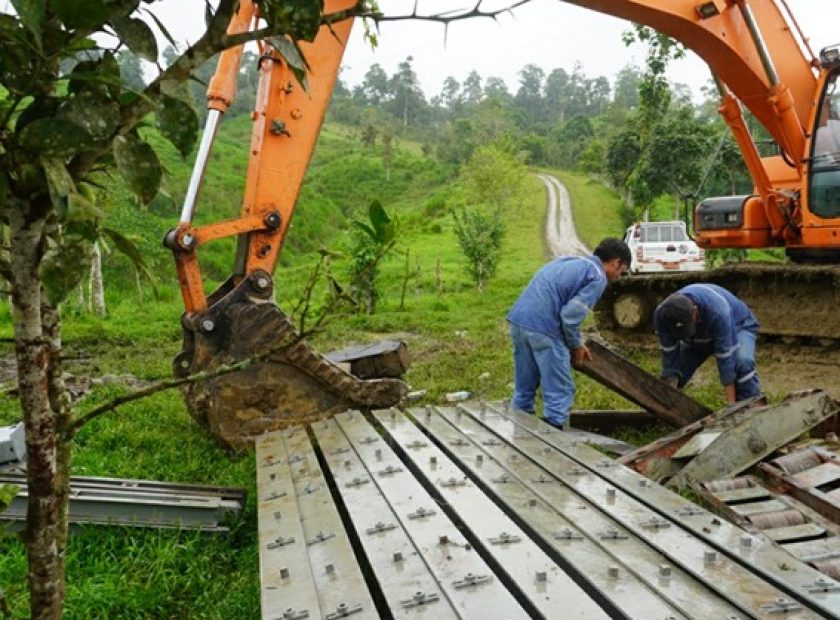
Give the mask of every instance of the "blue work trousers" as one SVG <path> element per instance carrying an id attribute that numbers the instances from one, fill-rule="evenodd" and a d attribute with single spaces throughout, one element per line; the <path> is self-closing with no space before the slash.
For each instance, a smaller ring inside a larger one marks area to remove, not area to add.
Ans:
<path id="1" fill-rule="evenodd" d="M 514 407 L 533 414 L 535 410 L 535 398 L 537 389 L 541 384 L 544 404 L 543 419 L 554 425 L 565 424 L 574 399 L 575 387 L 571 375 L 570 351 L 562 340 L 552 338 L 542 333 L 531 331 L 511 323 L 510 330 L 513 347 L 515 388 L 512 403 Z"/>
<path id="2" fill-rule="evenodd" d="M 735 353 L 736 357 L 736 376 L 735 380 L 736 396 L 737 401 L 758 396 L 761 394 L 760 384 L 755 365 L 755 346 L 756 334 L 748 330 L 740 330 L 737 334 L 738 347 Z M 680 342 L 678 369 L 680 376 L 678 387 L 683 387 L 707 358 L 715 354 L 711 343 L 692 343 Z"/>

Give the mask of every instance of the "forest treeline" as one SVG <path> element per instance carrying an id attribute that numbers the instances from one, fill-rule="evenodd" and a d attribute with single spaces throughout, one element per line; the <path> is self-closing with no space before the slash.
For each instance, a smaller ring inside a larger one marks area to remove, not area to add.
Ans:
<path id="1" fill-rule="evenodd" d="M 502 78 L 471 72 L 461 80 L 451 76 L 442 76 L 440 93 L 425 93 L 421 87 L 410 55 L 390 73 L 381 64 L 372 64 L 358 85 L 338 79 L 329 113 L 331 120 L 354 129 L 359 140 L 368 146 L 390 149 L 393 140 L 410 140 L 421 145 L 424 154 L 450 164 L 463 165 L 479 145 L 500 143 L 520 154 L 525 164 L 571 169 L 599 177 L 619 193 L 629 209 L 629 217 L 671 218 L 683 214 L 683 206 L 705 196 L 749 193 L 752 187 L 738 148 L 717 113 L 718 95 L 712 80 L 696 100 L 686 85 L 666 81 L 664 74 L 667 61 L 684 53 L 678 44 L 639 26 L 625 35 L 628 40 L 647 42 L 649 51 L 645 66 L 626 65 L 613 76 L 587 76 L 579 64 L 569 69 L 558 67 L 548 69 L 528 63 L 518 73 L 518 83 L 512 91 Z M 257 54 L 244 53 L 237 94 L 230 115 L 250 113 L 255 98 Z M 205 85 L 214 71 L 215 62 L 209 62 L 190 86 L 197 107 L 203 107 Z M 139 63 L 128 52 L 120 58 L 126 81 L 142 79 Z M 761 127 L 748 116 L 748 123 L 765 154 L 774 148 Z M 175 50 L 165 50 L 164 58 L 175 58 Z"/>

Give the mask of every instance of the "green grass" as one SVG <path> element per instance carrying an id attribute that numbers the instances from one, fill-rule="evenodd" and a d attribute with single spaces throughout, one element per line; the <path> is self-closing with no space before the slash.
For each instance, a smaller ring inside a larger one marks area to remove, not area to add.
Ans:
<path id="1" fill-rule="evenodd" d="M 340 249 L 347 222 L 376 197 L 397 214 L 403 227 L 397 250 L 383 262 L 381 280 L 382 297 L 376 314 L 338 317 L 313 341 L 322 351 L 390 336 L 406 339 L 414 359 L 406 378 L 412 387 L 429 391 L 425 402 L 438 403 L 447 391 L 466 390 L 484 398 L 507 398 L 511 392 L 512 367 L 505 314 L 534 272 L 546 261 L 543 237 L 546 193 L 540 181 L 531 176 L 523 192 L 506 213 L 507 233 L 497 275 L 482 295 L 470 280 L 458 248 L 449 211 L 459 190 L 451 169 L 422 157 L 416 148 L 399 150 L 389 175 L 382 168 L 381 155 L 347 138 L 347 129 L 330 127 L 322 137 L 300 201 L 277 280 L 277 301 L 287 309 L 298 296 L 317 257 L 311 250 L 323 242 Z M 73 531 L 68 552 L 67 618 L 250 618 L 258 616 L 259 594 L 253 456 L 230 457 L 189 418 L 179 394 L 173 391 L 126 406 L 91 423 L 77 438 L 74 453 L 74 474 L 125 477 L 247 487 L 250 499 L 246 511 L 228 535 L 90 527 Z M 140 213 L 121 188 L 113 189 L 112 222 L 136 237 L 159 277 L 157 298 L 147 286 L 139 300 L 133 276 L 124 259 L 111 257 L 106 270 L 110 316 L 104 319 L 85 314 L 70 301 L 65 308 L 64 340 L 69 372 L 79 375 L 128 374 L 148 380 L 170 376 L 170 364 L 181 343 L 179 318 L 183 309 L 170 257 L 158 244 L 163 232 L 178 219 L 178 200 L 162 200 Z M 244 171 L 242 155 L 229 152 L 247 140 L 247 123 L 235 120 L 219 137 L 219 150 L 202 196 L 202 222 L 236 212 Z M 605 236 L 622 234 L 619 200 L 610 191 L 580 175 L 554 171 L 570 187 L 579 232 L 590 246 Z M 14 618 L 26 616 L 26 570 L 22 546 L 15 538 L 0 540 L 0 586 L 6 591 Z M 628 405 L 612 392 L 579 375 L 577 408 L 622 408 Z M 209 285 L 227 276 L 232 259 L 232 243 L 209 247 L 200 254 Z M 167 185 L 174 198 L 182 193 L 189 167 L 164 147 L 165 163 L 172 176 Z M 126 391 L 126 386 L 100 386 L 75 406 L 81 413 Z M 20 418 L 16 400 L 0 401 L 0 425 Z M 7 306 L 0 303 L 0 339 L 12 336 Z M 399 306 L 408 249 L 410 274 L 404 308 Z M 343 279 L 346 265 L 338 258 L 334 272 Z M 10 354 L 10 345 L 1 345 L 0 354 Z"/>

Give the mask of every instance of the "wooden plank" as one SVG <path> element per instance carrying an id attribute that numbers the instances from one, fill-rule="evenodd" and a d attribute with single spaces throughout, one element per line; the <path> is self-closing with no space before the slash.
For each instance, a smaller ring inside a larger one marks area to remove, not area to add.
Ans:
<path id="1" fill-rule="evenodd" d="M 769 491 L 763 487 L 759 486 L 754 486 L 743 489 L 735 489 L 716 492 L 712 494 L 722 501 L 728 504 L 738 502 L 743 502 L 747 500 L 755 500 L 772 496 Z"/>
<path id="2" fill-rule="evenodd" d="M 833 462 L 827 462 L 815 467 L 811 468 L 791 476 L 795 480 L 803 486 L 809 488 L 822 486 L 826 484 L 834 482 L 840 479 L 840 464 Z"/>
<path id="3" fill-rule="evenodd" d="M 785 550 L 804 562 L 810 562 L 827 560 L 840 558 L 840 538 L 836 537 L 830 537 L 824 539 L 809 541 L 790 543 L 784 545 Z"/>
<path id="4" fill-rule="evenodd" d="M 387 377 L 401 377 L 407 370 L 412 361 L 405 342 L 390 340 L 386 340 L 366 345 L 357 345 L 328 353 L 324 356 L 334 363 L 349 364 L 351 374 L 363 379 Z"/>
<path id="5" fill-rule="evenodd" d="M 820 526 L 814 523 L 804 523 L 806 524 L 767 529 L 762 531 L 764 535 L 777 542 L 793 541 L 798 540 L 815 538 L 826 534 L 826 530 Z"/>
<path id="6" fill-rule="evenodd" d="M 778 499 L 772 499 L 764 501 L 747 503 L 730 506 L 731 510 L 741 516 L 747 516 L 764 513 L 782 511 L 789 507 Z"/>
<path id="7" fill-rule="evenodd" d="M 623 427 L 642 428 L 656 423 L 659 418 L 644 410 L 570 410 L 570 424 L 575 429 L 607 431 Z"/>
<path id="8" fill-rule="evenodd" d="M 583 373 L 635 403 L 664 421 L 677 426 L 685 426 L 711 413 L 709 409 L 689 397 L 678 390 L 669 386 L 641 368 L 600 344 L 590 339 L 586 343 L 593 357 L 580 369 Z"/>
<path id="9" fill-rule="evenodd" d="M 807 393 L 793 394 L 780 403 L 754 410 L 756 414 L 727 429 L 711 445 L 692 460 L 671 481 L 678 487 L 686 486 L 688 480 L 698 481 L 722 480 L 739 474 L 763 459 L 777 449 L 785 445 L 837 411 L 838 405 L 820 389 Z"/>

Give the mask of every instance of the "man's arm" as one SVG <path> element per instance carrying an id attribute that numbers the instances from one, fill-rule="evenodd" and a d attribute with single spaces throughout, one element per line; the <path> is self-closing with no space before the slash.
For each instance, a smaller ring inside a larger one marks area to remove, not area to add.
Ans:
<path id="1" fill-rule="evenodd" d="M 673 338 L 665 327 L 660 315 L 657 311 L 654 315 L 654 326 L 660 342 L 661 354 L 661 367 L 660 378 L 674 387 L 678 387 L 682 380 L 682 375 L 678 368 L 679 354 L 679 341 Z"/>
<path id="2" fill-rule="evenodd" d="M 713 338 L 714 352 L 721 382 L 725 390 L 727 402 L 735 402 L 736 363 L 738 346 L 735 328 L 730 312 L 723 313 L 717 312 L 710 322 L 709 331 Z"/>
<path id="3" fill-rule="evenodd" d="M 602 294 L 606 286 L 606 281 L 599 278 L 592 281 L 578 291 L 575 296 L 566 303 L 561 309 L 560 316 L 565 342 L 571 351 L 583 347 L 580 326 L 585 318 Z"/>

